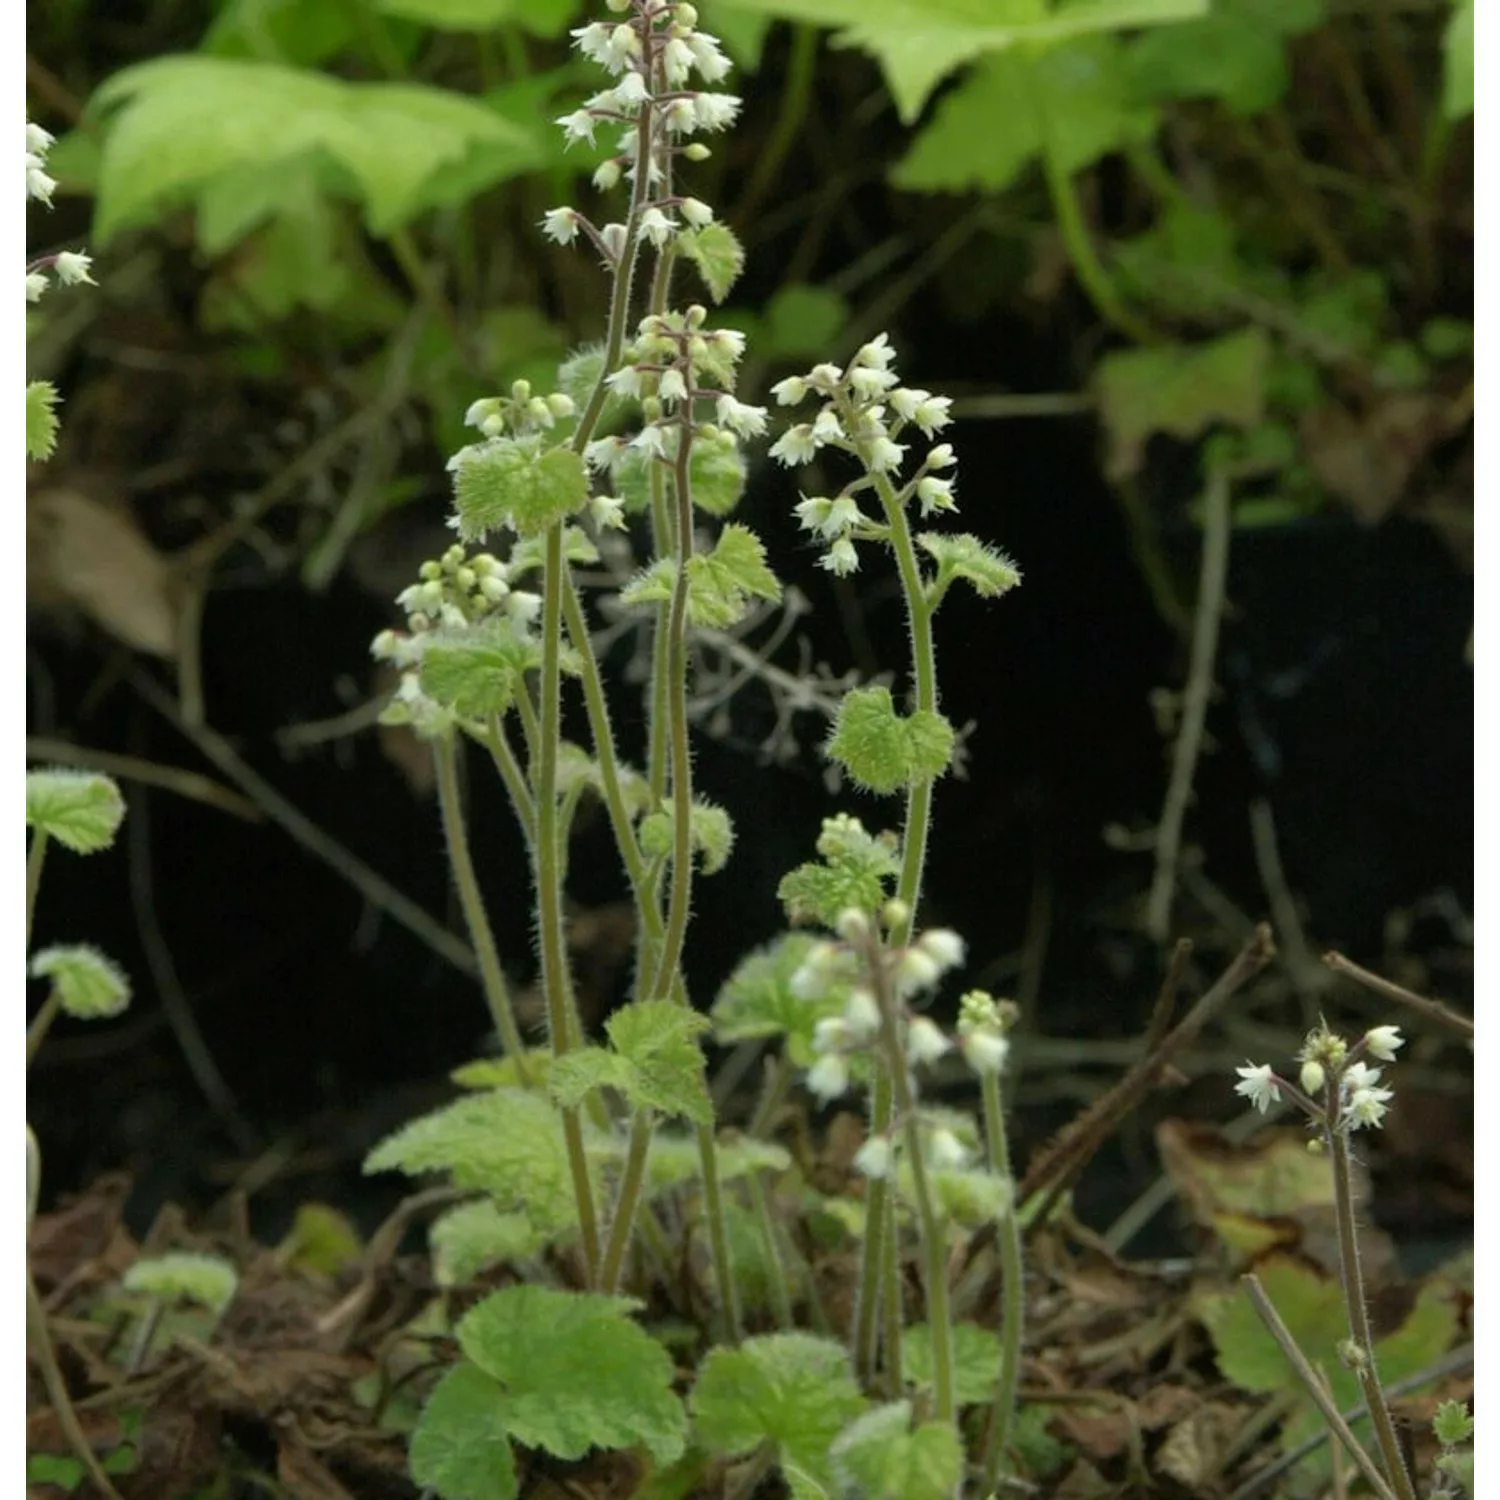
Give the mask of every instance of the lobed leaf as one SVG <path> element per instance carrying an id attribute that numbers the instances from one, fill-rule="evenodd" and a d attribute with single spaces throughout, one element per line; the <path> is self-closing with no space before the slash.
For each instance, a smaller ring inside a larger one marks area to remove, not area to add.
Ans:
<path id="1" fill-rule="evenodd" d="M 915 540 L 938 564 L 938 585 L 944 588 L 952 579 L 960 578 L 968 582 L 981 597 L 998 597 L 1021 583 L 1020 571 L 1009 557 L 970 534 L 923 532 Z"/>
<path id="2" fill-rule="evenodd" d="M 920 709 L 905 718 L 897 713 L 890 691 L 882 686 L 851 690 L 841 701 L 826 752 L 841 764 L 858 786 L 883 795 L 940 776 L 950 764 L 955 737 L 952 727 L 940 713 Z"/>
<path id="3" fill-rule="evenodd" d="M 506 1392 L 496 1380 L 473 1364 L 461 1363 L 447 1372 L 428 1398 L 409 1443 L 409 1466 L 414 1483 L 434 1490 L 442 1500 L 514 1500 L 520 1491 L 507 1425 Z"/>
<path id="4" fill-rule="evenodd" d="M 544 446 L 539 435 L 519 438 L 496 438 L 460 451 L 456 460 L 454 489 L 460 536 L 467 541 L 479 540 L 489 531 L 507 526 L 523 539 L 541 536 L 549 527 L 581 509 L 588 499 L 589 481 L 582 457 L 568 446 Z"/>
<path id="5" fill-rule="evenodd" d="M 692 847 L 701 854 L 703 873 L 717 874 L 727 863 L 734 844 L 734 831 L 728 812 L 703 798 L 695 798 L 690 815 L 690 837 Z M 675 839 L 675 806 L 669 802 L 643 819 L 639 831 L 642 852 L 651 858 L 668 858 L 673 851 Z"/>
<path id="6" fill-rule="evenodd" d="M 675 243 L 678 252 L 695 265 L 714 302 L 722 302 L 744 267 L 745 252 L 737 237 L 725 224 L 715 221 L 698 228 L 686 228 L 679 230 Z"/>
<path id="7" fill-rule="evenodd" d="M 31 960 L 29 971 L 32 977 L 50 979 L 65 1012 L 76 1019 L 101 1019 L 114 1017 L 127 1009 L 131 998 L 130 982 L 117 964 L 90 945 L 59 945 L 40 950 Z"/>
<path id="8" fill-rule="evenodd" d="M 420 668 L 421 687 L 428 696 L 466 718 L 480 718 L 507 711 L 525 680 L 525 674 L 540 665 L 540 643 L 505 620 L 495 619 L 462 629 L 433 631 L 425 641 Z"/>
<path id="9" fill-rule="evenodd" d="M 25 441 L 28 458 L 39 460 L 49 459 L 55 449 L 60 425 L 55 409 L 60 399 L 57 389 L 49 380 L 28 381 L 26 389 Z"/>
<path id="10" fill-rule="evenodd" d="M 221 1257 L 191 1252 L 172 1252 L 135 1261 L 121 1279 L 125 1290 L 168 1301 L 190 1301 L 219 1314 L 227 1308 L 238 1290 L 239 1278 L 233 1266 Z"/>
<path id="11" fill-rule="evenodd" d="M 26 772 L 26 823 L 77 853 L 92 853 L 111 847 L 126 808 L 117 784 L 108 775 L 66 768 L 50 768 Z"/>
<path id="12" fill-rule="evenodd" d="M 880 1406 L 858 1417 L 836 1438 L 831 1450 L 835 1471 L 847 1490 L 855 1488 L 863 1500 L 948 1500 L 956 1492 L 963 1471 L 963 1450 L 957 1429 L 949 1422 L 929 1422 L 911 1429 L 912 1405 L 907 1400 Z"/>

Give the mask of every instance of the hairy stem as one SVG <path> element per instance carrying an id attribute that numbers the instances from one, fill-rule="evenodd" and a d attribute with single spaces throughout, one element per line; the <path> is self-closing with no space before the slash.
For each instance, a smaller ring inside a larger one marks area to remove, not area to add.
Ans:
<path id="1" fill-rule="evenodd" d="M 998 1072 L 986 1072 L 982 1078 L 983 1115 L 990 1170 L 1005 1179 L 1013 1197 L 999 1229 L 999 1245 L 1003 1278 L 1001 1338 L 1001 1369 L 984 1456 L 985 1493 L 996 1491 L 1014 1416 L 1023 1336 L 1024 1306 L 1024 1281 L 1021 1234 L 1014 1198 L 1014 1185 Z"/>
<path id="2" fill-rule="evenodd" d="M 48 836 L 45 830 L 39 827 L 34 830 L 27 856 L 26 877 L 26 905 L 25 950 L 28 954 L 31 948 L 35 909 L 48 843 Z"/>
<path id="3" fill-rule="evenodd" d="M 598 1278 L 598 1290 L 611 1294 L 617 1291 L 625 1258 L 630 1242 L 654 1128 L 654 1114 L 649 1108 L 641 1107 L 634 1112 L 624 1170 L 615 1205 L 614 1215 Z"/>
<path id="4" fill-rule="evenodd" d="M 862 1244 L 851 1353 L 856 1374 L 868 1387 L 874 1380 L 878 1339 L 881 1278 L 885 1252 L 884 1240 L 888 1229 L 889 1182 L 884 1177 L 871 1179 L 867 1186 L 865 1236 Z M 877 1066 L 871 1101 L 871 1132 L 883 1134 L 889 1130 L 892 1113 L 892 1087 L 885 1068 Z"/>
<path id="5" fill-rule="evenodd" d="M 525 1047 L 516 1019 L 472 859 L 459 789 L 457 743 L 453 733 L 433 738 L 432 743 L 442 823 L 456 888 L 478 962 L 485 999 L 506 1053 L 514 1060 L 518 1078 L 525 1088 L 533 1083 Z"/>

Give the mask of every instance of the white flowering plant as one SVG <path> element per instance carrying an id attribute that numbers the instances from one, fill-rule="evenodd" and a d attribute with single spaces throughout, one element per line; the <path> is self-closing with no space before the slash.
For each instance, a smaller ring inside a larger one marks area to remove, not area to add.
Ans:
<path id="1" fill-rule="evenodd" d="M 523 382 L 467 411 L 478 438 L 451 458 L 456 542 L 399 596 L 406 628 L 381 632 L 373 652 L 401 676 L 386 716 L 429 740 L 453 872 L 505 1058 L 484 1094 L 406 1128 L 370 1157 L 370 1169 L 448 1166 L 458 1185 L 474 1185 L 448 1135 L 484 1118 L 490 1139 L 547 1140 L 556 1192 L 539 1201 L 538 1170 L 484 1175 L 491 1210 L 545 1243 L 570 1243 L 586 1306 L 610 1325 L 602 1340 L 635 1341 L 618 1295 L 634 1259 L 663 1242 L 657 1202 L 668 1160 L 696 1181 L 717 1307 L 718 1350 L 768 1351 L 747 1339 L 732 1228 L 744 1211 L 726 1184 L 746 1174 L 745 1147 L 719 1139 L 700 1034 L 737 1039 L 727 1008 L 708 1021 L 691 1005 L 682 970 L 696 883 L 727 865 L 735 836 L 726 813 L 694 792 L 688 681 L 694 632 L 729 627 L 782 592 L 760 537 L 731 512 L 773 415 L 738 392 L 747 339 L 713 317 L 744 262 L 738 239 L 691 190 L 691 171 L 738 115 L 741 101 L 720 89 L 730 65 L 691 5 L 673 0 L 607 0 L 611 16 L 573 31 L 577 51 L 608 74 L 608 84 L 558 121 L 568 142 L 612 143 L 593 184 L 626 197 L 618 218 L 599 220 L 568 204 L 547 210 L 539 226 L 547 241 L 596 257 L 610 286 L 604 341 L 569 358 L 550 393 Z M 867 1186 L 858 1308 L 846 1348 L 825 1347 L 869 1391 L 901 1387 L 901 1193 L 917 1214 L 932 1353 L 932 1436 L 943 1448 L 941 1489 L 956 1494 L 964 1472 L 947 1283 L 951 1214 L 980 1201 L 992 1220 L 1012 1218 L 998 1089 L 1007 1023 L 993 1001 L 971 996 L 956 1044 L 923 1010 L 938 984 L 964 964 L 964 940 L 944 928 L 917 929 L 934 785 L 951 766 L 957 735 L 939 707 L 932 619 L 955 582 L 995 598 L 1020 583 L 1014 564 L 974 535 L 917 527 L 956 511 L 956 452 L 936 436 L 952 423 L 948 399 L 902 383 L 890 339 L 876 336 L 841 366 L 824 362 L 773 387 L 778 406 L 799 409 L 768 450 L 785 469 L 841 454 L 850 474 L 836 494 L 797 497 L 794 513 L 830 572 L 843 576 L 892 556 L 913 640 L 909 709 L 885 687 L 855 687 L 839 703 L 825 751 L 852 785 L 906 803 L 899 833 L 875 836 L 846 813 L 825 822 L 816 860 L 787 875 L 780 892 L 791 922 L 829 935 L 787 939 L 801 957 L 776 977 L 780 1002 L 807 1018 L 801 1055 L 810 1097 L 830 1101 L 856 1084 L 869 1090 L 871 1127 L 855 1163 Z M 566 1456 L 570 1440 L 517 1414 L 514 1365 L 478 1326 L 499 1312 L 492 1297 L 458 1325 L 463 1359 L 431 1393 L 411 1444 L 413 1478 L 445 1497 L 514 1493 L 511 1438 Z M 494 762 L 531 853 L 547 1046 L 530 1050 L 518 1024 L 471 860 L 458 757 L 463 740 L 478 742 Z M 609 1018 L 607 1046 L 588 1043 L 576 1008 L 563 919 L 570 828 L 584 794 L 602 801 L 636 908 L 637 947 L 631 1000 Z M 577 570 L 598 564 L 605 546 L 640 558 L 615 598 L 651 635 L 647 763 L 630 768 L 619 751 Z M 987 1085 L 987 1136 L 919 1102 L 919 1076 L 957 1048 Z M 992 1485 L 1005 1453 L 1020 1339 L 1019 1235 L 1010 1233 L 1004 1366 L 983 1459 Z M 656 1374 L 632 1389 L 633 1436 L 663 1459 L 681 1451 L 686 1431 L 671 1425 Z M 693 1401 L 698 1441 L 729 1458 L 748 1414 L 723 1411 L 710 1355 Z M 504 1441 L 481 1450 L 466 1414 L 483 1401 L 499 1401 Z M 576 686 L 590 730 L 586 747 L 562 739 L 564 702 Z M 790 1329 L 793 1297 L 778 1256 L 769 1256 L 772 1300 Z M 749 1208 L 767 1245 L 777 1239 L 759 1180 L 749 1171 Z M 575 1425 L 596 1446 L 618 1442 L 598 1406 Z M 831 1445 L 800 1460 L 832 1483 Z M 676 1116 L 692 1128 L 690 1156 L 662 1125 Z M 435 1245 L 472 1226 L 472 1214 L 436 1225 Z M 707 299 L 677 291 L 691 272 Z"/>

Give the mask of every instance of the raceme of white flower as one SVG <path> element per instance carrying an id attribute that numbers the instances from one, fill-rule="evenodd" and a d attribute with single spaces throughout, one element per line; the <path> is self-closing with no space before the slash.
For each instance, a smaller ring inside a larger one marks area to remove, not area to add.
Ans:
<path id="1" fill-rule="evenodd" d="M 1354 1047 L 1323 1025 L 1310 1034 L 1298 1055 L 1300 1066 L 1297 1086 L 1275 1073 L 1271 1065 L 1248 1063 L 1236 1070 L 1240 1080 L 1234 1089 L 1262 1113 L 1286 1096 L 1316 1124 L 1345 1134 L 1363 1128 L 1378 1128 L 1384 1123 L 1394 1091 L 1381 1085 L 1382 1071 L 1361 1060 L 1364 1053 L 1388 1063 L 1405 1041 L 1398 1027 L 1385 1025 L 1370 1029 Z"/>
<path id="2" fill-rule="evenodd" d="M 86 253 L 64 251 L 39 258 L 26 267 L 26 296 L 29 303 L 39 302 L 50 285 L 46 272 L 51 271 L 59 285 L 95 284 L 91 274 L 92 260 Z M 57 181 L 45 171 L 47 154 L 54 142 L 54 137 L 43 128 L 27 121 L 26 186 L 28 200 L 38 200 L 50 208 Z"/>

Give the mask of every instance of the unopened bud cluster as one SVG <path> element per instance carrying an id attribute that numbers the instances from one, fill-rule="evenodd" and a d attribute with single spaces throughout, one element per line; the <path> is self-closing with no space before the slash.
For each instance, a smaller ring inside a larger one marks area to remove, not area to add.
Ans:
<path id="1" fill-rule="evenodd" d="M 1241 1080 L 1234 1089 L 1263 1113 L 1285 1096 L 1319 1128 L 1344 1135 L 1362 1128 L 1379 1128 L 1385 1120 L 1394 1091 L 1381 1085 L 1382 1069 L 1368 1065 L 1366 1056 L 1388 1064 L 1405 1041 L 1397 1027 L 1388 1024 L 1372 1028 L 1353 1046 L 1323 1024 L 1309 1033 L 1296 1059 L 1299 1065 L 1296 1083 L 1277 1074 L 1269 1064 L 1249 1064 L 1236 1070 Z"/>
<path id="2" fill-rule="evenodd" d="M 64 251 L 41 257 L 27 264 L 26 293 L 28 302 L 38 302 L 50 286 L 49 273 L 62 285 L 95 284 L 91 275 L 91 257 L 80 252 Z M 49 131 L 27 121 L 26 180 L 27 199 L 40 201 L 50 208 L 57 182 L 46 170 L 46 157 L 55 140 Z"/>
<path id="3" fill-rule="evenodd" d="M 878 479 L 891 480 L 905 465 L 909 443 L 900 441 L 913 426 L 929 439 L 950 423 L 951 400 L 921 389 L 902 387 L 894 367 L 895 354 L 884 332 L 858 350 L 846 368 L 822 362 L 804 375 L 784 378 L 771 389 L 781 406 L 798 406 L 813 396 L 822 402 L 814 418 L 789 427 L 770 449 L 771 456 L 790 468 L 810 462 L 826 447 L 854 456 L 866 472 L 832 497 L 805 497 L 794 509 L 803 528 L 827 547 L 819 564 L 841 577 L 858 570 L 857 541 L 882 541 L 889 531 L 885 523 L 861 511 L 857 497 Z M 904 506 L 915 498 L 923 516 L 956 509 L 953 479 L 940 476 L 957 463 L 951 446 L 942 442 L 930 448 L 916 473 L 895 491 L 895 505 Z"/>

